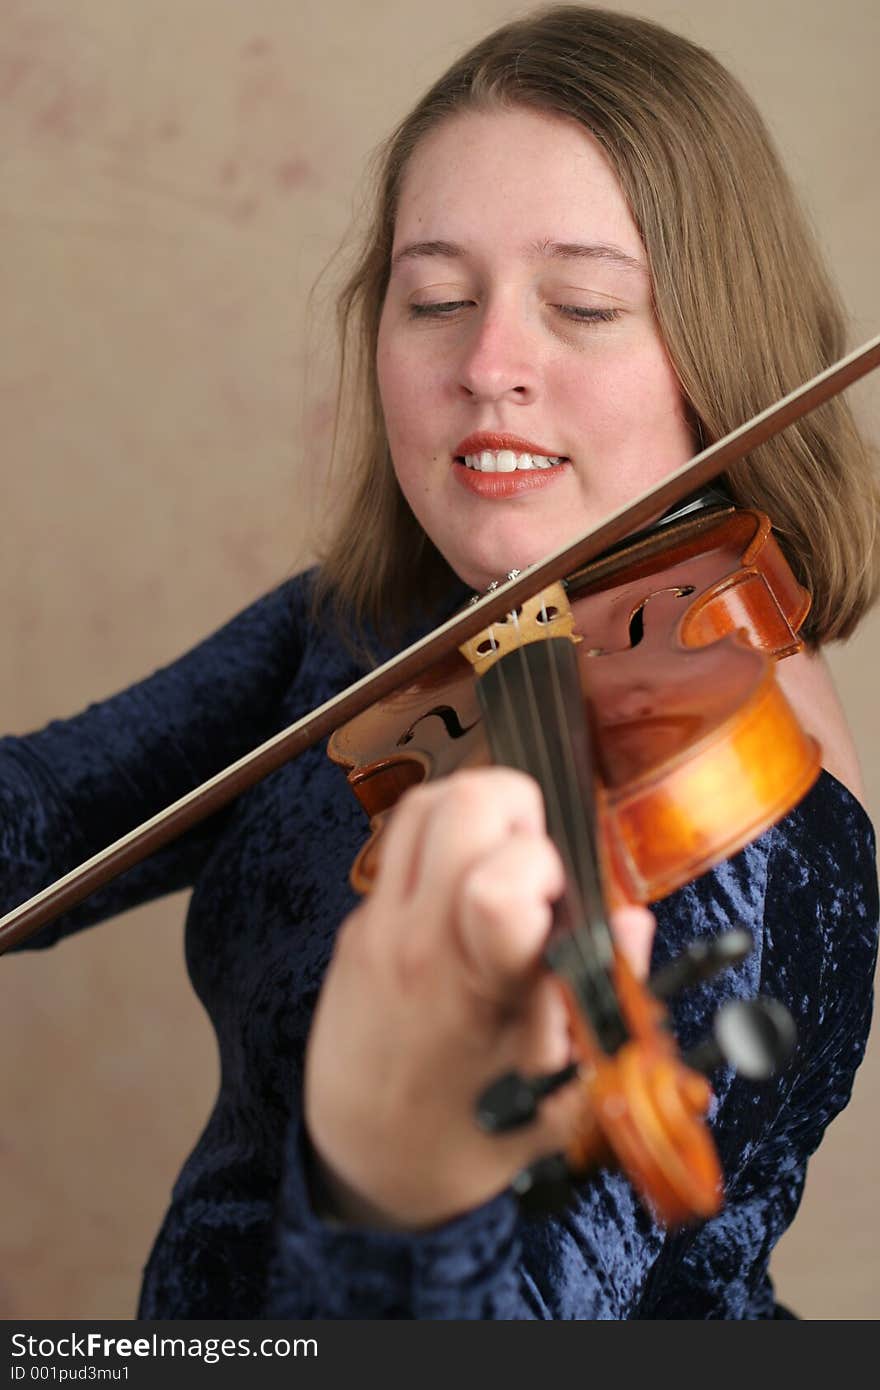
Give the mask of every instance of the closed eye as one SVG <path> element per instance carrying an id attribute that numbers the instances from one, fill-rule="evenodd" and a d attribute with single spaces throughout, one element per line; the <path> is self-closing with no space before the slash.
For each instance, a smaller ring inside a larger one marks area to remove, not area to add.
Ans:
<path id="1" fill-rule="evenodd" d="M 557 309 L 567 317 L 575 321 L 587 323 L 611 322 L 620 317 L 620 310 L 612 308 L 595 308 L 572 305 L 553 305 Z"/>
<path id="2" fill-rule="evenodd" d="M 551 306 L 564 316 L 576 322 L 589 323 L 603 323 L 612 322 L 619 318 L 620 310 L 613 308 L 598 308 L 576 305 L 557 304 Z M 458 311 L 471 305 L 474 301 L 441 301 L 425 303 L 413 303 L 409 305 L 410 318 L 417 319 L 450 317 Z"/>
<path id="3" fill-rule="evenodd" d="M 472 301 L 447 301 L 445 302 L 423 303 L 414 303 L 409 306 L 409 310 L 411 318 L 422 318 L 434 316 L 439 317 L 447 316 L 459 309 L 467 306 Z"/>

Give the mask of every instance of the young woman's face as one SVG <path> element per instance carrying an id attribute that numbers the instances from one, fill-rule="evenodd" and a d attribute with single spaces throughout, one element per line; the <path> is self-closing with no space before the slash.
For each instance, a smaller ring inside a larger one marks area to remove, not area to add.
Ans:
<path id="1" fill-rule="evenodd" d="M 572 121 L 518 108 L 453 116 L 418 146 L 404 177 L 395 231 L 391 276 L 380 323 L 377 358 L 380 391 L 395 474 L 414 514 L 456 573 L 475 589 L 535 562 L 586 530 L 692 456 L 694 445 L 681 391 L 656 327 L 645 251 L 616 179 L 594 139 Z"/>

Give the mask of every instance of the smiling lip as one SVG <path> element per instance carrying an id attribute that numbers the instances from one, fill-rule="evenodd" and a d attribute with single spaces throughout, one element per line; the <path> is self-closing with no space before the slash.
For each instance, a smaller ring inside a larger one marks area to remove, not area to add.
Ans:
<path id="1" fill-rule="evenodd" d="M 453 475 L 456 481 L 468 491 L 485 499 L 506 499 L 550 486 L 562 475 L 567 473 L 570 464 L 561 464 L 549 469 L 537 471 L 519 471 L 508 473 L 484 473 L 469 469 L 464 464 L 455 464 Z"/>
<path id="2" fill-rule="evenodd" d="M 466 455 L 477 454 L 485 450 L 494 451 L 507 450 L 522 454 L 530 453 L 546 457 L 568 457 L 556 451 L 551 450 L 518 436 L 508 434 L 491 432 L 478 432 L 468 436 L 460 442 L 455 451 L 455 458 L 462 458 Z"/>
<path id="3" fill-rule="evenodd" d="M 453 460 L 455 480 L 468 491 L 486 499 L 506 499 L 550 486 L 571 466 L 569 458 L 518 436 L 492 432 L 477 432 L 466 437 L 457 446 Z M 499 451 L 503 449 L 522 454 L 535 454 L 545 457 L 565 458 L 565 462 L 546 469 L 497 473 L 485 473 L 467 468 L 464 462 L 464 455 L 478 454 L 484 450 Z"/>

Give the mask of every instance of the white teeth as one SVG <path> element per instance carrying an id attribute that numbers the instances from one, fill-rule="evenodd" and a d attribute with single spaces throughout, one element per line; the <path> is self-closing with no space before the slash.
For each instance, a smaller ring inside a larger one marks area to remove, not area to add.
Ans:
<path id="1" fill-rule="evenodd" d="M 550 468 L 562 462 L 562 457 L 527 454 L 517 454 L 510 450 L 490 451 L 486 450 L 476 455 L 465 455 L 465 463 L 468 468 L 484 472 L 508 472 Z"/>

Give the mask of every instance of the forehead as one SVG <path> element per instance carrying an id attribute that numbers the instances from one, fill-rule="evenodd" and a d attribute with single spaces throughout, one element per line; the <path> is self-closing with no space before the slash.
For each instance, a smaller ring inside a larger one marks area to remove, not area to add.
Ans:
<path id="1" fill-rule="evenodd" d="M 643 256 L 643 246 L 619 183 L 597 141 L 572 119 L 522 108 L 459 112 L 433 129 L 416 147 L 405 170 L 398 203 L 395 230 L 395 250 L 405 240 L 420 237 L 459 241 L 470 237 L 487 242 L 516 230 L 532 237 L 573 242 L 596 238 L 613 241 L 635 257 Z"/>

